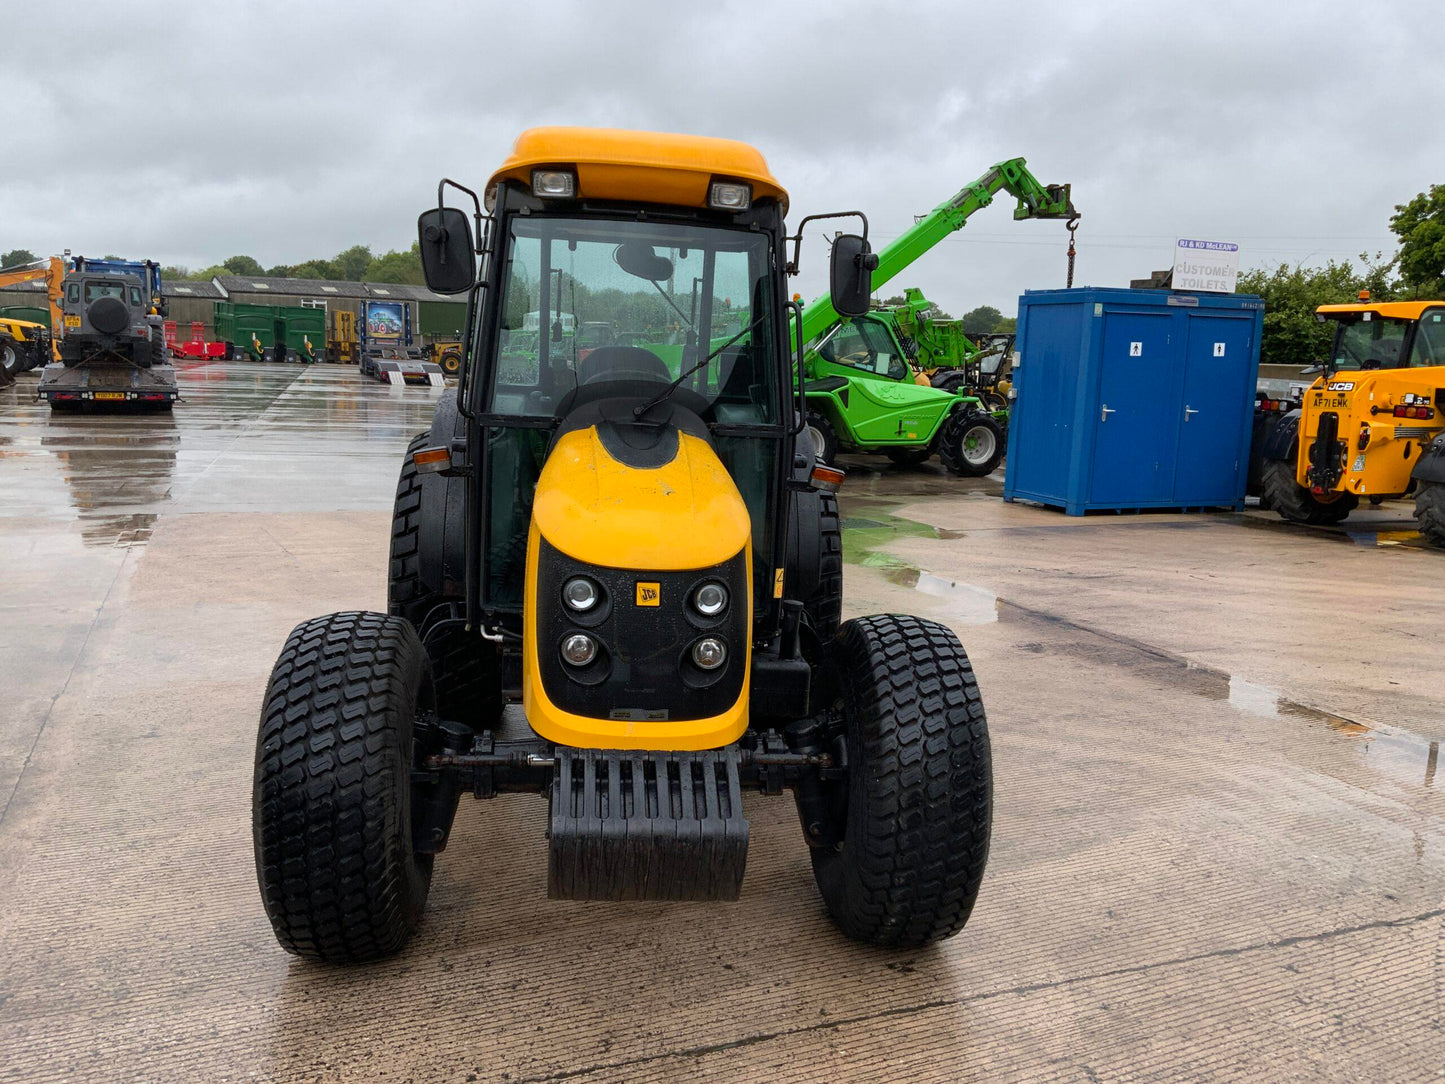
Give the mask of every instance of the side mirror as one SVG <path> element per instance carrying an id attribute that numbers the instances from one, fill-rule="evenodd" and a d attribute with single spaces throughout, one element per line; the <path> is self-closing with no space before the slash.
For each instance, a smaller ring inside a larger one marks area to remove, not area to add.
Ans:
<path id="1" fill-rule="evenodd" d="M 869 311 L 869 302 L 872 290 L 872 271 L 878 267 L 878 256 L 872 252 L 867 241 L 862 236 L 845 234 L 837 237 L 832 246 L 830 270 L 830 299 L 833 307 L 840 316 L 851 318 L 862 316 Z"/>
<path id="2" fill-rule="evenodd" d="M 440 207 L 425 211 L 418 218 L 419 247 L 425 279 L 429 288 L 439 294 L 457 294 L 466 292 L 473 285 L 476 274 L 472 236 L 466 214 L 459 209 Z"/>

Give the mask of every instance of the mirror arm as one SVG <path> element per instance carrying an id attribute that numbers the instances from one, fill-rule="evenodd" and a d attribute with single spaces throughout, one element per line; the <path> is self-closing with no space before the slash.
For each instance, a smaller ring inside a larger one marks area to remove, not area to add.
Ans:
<path id="1" fill-rule="evenodd" d="M 474 207 L 475 238 L 474 243 L 476 254 L 480 255 L 484 252 L 483 231 L 482 223 L 484 219 L 490 224 L 491 218 L 483 213 L 480 199 L 475 191 L 459 183 L 444 177 L 438 183 L 438 211 L 442 210 L 444 206 L 444 191 L 446 187 L 450 186 L 471 197 Z"/>
<path id="2" fill-rule="evenodd" d="M 805 225 L 811 221 L 837 218 L 852 217 L 858 217 L 863 222 L 862 239 L 867 242 L 869 225 L 866 215 L 860 211 L 849 211 L 811 215 L 807 216 L 799 223 L 797 232 L 794 236 L 784 238 L 785 243 L 791 240 L 794 244 L 792 259 L 786 263 L 785 273 L 790 276 L 798 275 L 801 242 Z"/>

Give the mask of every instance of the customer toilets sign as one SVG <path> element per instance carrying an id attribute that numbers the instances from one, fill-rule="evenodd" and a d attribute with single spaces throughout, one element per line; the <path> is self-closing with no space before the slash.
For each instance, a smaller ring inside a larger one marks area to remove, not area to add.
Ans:
<path id="1" fill-rule="evenodd" d="M 1179 238 L 1176 244 L 1172 281 L 1172 289 L 1186 291 L 1231 293 L 1235 291 L 1239 268 L 1239 246 L 1234 243 Z"/>

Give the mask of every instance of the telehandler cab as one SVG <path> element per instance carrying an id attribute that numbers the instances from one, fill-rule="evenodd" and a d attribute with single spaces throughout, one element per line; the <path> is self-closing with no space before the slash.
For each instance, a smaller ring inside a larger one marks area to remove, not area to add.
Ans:
<path id="1" fill-rule="evenodd" d="M 1445 420 L 1440 402 L 1445 395 L 1445 301 L 1370 302 L 1365 294 L 1358 303 L 1319 306 L 1317 318 L 1337 323 L 1334 348 L 1320 375 L 1304 394 L 1301 407 L 1285 414 L 1262 439 L 1261 497 L 1285 519 L 1315 524 L 1342 522 L 1363 498 L 1379 500 L 1414 494 L 1416 523 L 1424 539 L 1434 546 L 1445 547 Z"/>
<path id="2" fill-rule="evenodd" d="M 387 613 L 342 612 L 300 623 L 286 641 L 265 693 L 256 754 L 253 829 L 260 892 L 278 940 L 291 953 L 333 961 L 360 961 L 399 951 L 422 918 L 435 856 L 445 848 L 460 794 L 545 793 L 549 802 L 547 893 L 555 899 L 737 899 L 749 843 L 742 791 L 793 792 L 823 903 L 845 934 L 883 945 L 910 946 L 953 935 L 967 922 L 983 875 L 991 824 L 991 762 L 984 710 L 967 654 L 946 626 L 902 615 L 841 619 L 841 549 L 835 489 L 843 473 L 820 464 L 804 431 L 797 305 L 786 302 L 786 194 L 756 150 L 731 140 L 563 127 L 526 131 L 485 188 L 485 202 L 449 180 L 419 222 L 422 261 L 432 290 L 469 296 L 465 359 L 456 393 L 440 400 L 430 430 L 413 440 L 397 486 Z M 864 233 L 840 237 L 832 249 L 832 304 L 845 316 L 867 311 L 873 257 Z M 562 328 L 614 326 L 613 344 L 582 346 Z M 747 305 L 741 329 L 717 335 L 713 309 Z M 448 185 L 472 196 L 472 215 L 442 204 Z M 655 333 L 678 319 L 682 336 Z"/>

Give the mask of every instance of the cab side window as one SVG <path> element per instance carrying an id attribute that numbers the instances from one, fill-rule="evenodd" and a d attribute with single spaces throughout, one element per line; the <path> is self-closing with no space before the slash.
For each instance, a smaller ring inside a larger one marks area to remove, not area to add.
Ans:
<path id="1" fill-rule="evenodd" d="M 829 361 L 869 371 L 895 379 L 902 379 L 906 372 L 906 364 L 896 351 L 893 342 L 886 332 L 871 321 L 860 320 L 847 323 L 820 348 L 819 353 Z"/>
<path id="2" fill-rule="evenodd" d="M 1418 326 L 1409 364 L 1412 367 L 1445 366 L 1445 312 L 1434 311 L 1425 313 Z"/>

